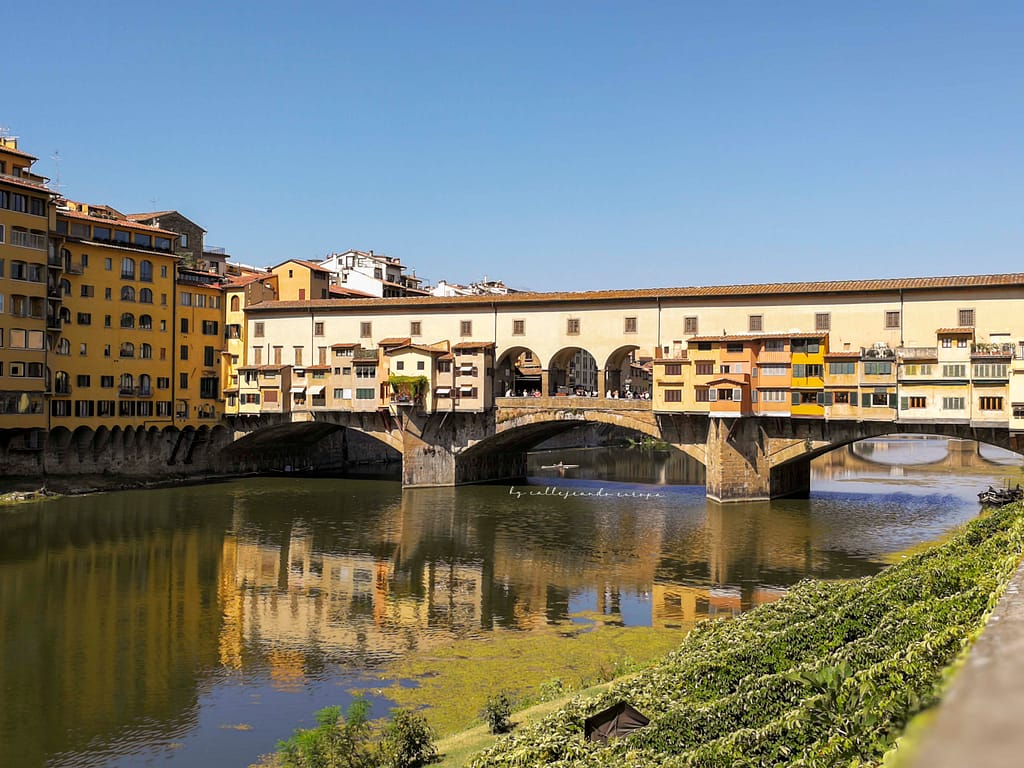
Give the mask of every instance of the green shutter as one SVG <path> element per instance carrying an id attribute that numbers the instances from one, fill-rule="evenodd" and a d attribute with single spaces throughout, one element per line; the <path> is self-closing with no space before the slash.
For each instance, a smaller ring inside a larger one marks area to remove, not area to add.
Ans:
<path id="1" fill-rule="evenodd" d="M 826 392 L 824 395 L 824 405 L 828 406 L 832 406 L 834 398 L 832 392 Z"/>
<path id="2" fill-rule="evenodd" d="M 872 394 L 864 392 L 866 393 L 861 393 L 861 407 L 871 407 L 872 403 Z"/>
<path id="3" fill-rule="evenodd" d="M 900 410 L 907 410 L 909 406 L 909 397 L 900 397 Z"/>
<path id="4" fill-rule="evenodd" d="M 898 395 L 895 393 L 889 393 L 888 398 L 889 403 L 889 407 L 896 410 L 898 403 Z"/>
<path id="5" fill-rule="evenodd" d="M 796 391 L 792 391 L 792 405 L 800 405 L 800 393 Z"/>
<path id="6" fill-rule="evenodd" d="M 795 364 L 793 367 L 793 378 L 806 378 L 806 366 L 803 364 Z"/>
<path id="7" fill-rule="evenodd" d="M 825 392 L 816 392 L 816 403 L 819 405 L 825 405 Z"/>

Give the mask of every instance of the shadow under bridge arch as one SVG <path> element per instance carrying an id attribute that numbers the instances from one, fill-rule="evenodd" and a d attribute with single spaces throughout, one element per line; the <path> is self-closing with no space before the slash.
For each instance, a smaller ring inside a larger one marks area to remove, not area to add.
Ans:
<path id="1" fill-rule="evenodd" d="M 283 469 L 290 466 L 297 469 L 340 470 L 352 465 L 375 463 L 398 462 L 402 459 L 403 445 L 401 434 L 392 430 L 367 430 L 351 424 L 317 420 L 302 422 L 287 422 L 270 424 L 242 425 L 234 431 L 235 440 L 223 449 L 221 457 L 235 466 L 236 471 L 263 471 Z"/>
<path id="2" fill-rule="evenodd" d="M 654 438 L 659 441 L 665 440 L 660 426 L 648 407 L 632 409 L 625 407 L 630 401 L 621 401 L 622 408 L 584 407 L 581 403 L 598 403 L 596 399 L 579 398 L 577 404 L 570 404 L 574 398 L 510 398 L 497 409 L 494 434 L 476 442 L 460 451 L 456 456 L 456 484 L 526 477 L 526 453 L 548 439 L 578 428 L 593 424 L 603 424 Z"/>

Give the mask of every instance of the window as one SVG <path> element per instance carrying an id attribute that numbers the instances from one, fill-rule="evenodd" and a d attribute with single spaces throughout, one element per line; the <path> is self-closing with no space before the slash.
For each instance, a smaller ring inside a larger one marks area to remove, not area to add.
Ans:
<path id="1" fill-rule="evenodd" d="M 764 351 L 769 352 L 785 352 L 785 341 L 782 339 L 769 339 L 764 342 Z"/>
<path id="2" fill-rule="evenodd" d="M 624 320 L 624 333 L 631 334 L 637 333 L 638 323 L 638 317 L 625 317 Z"/>
<path id="3" fill-rule="evenodd" d="M 759 369 L 761 376 L 784 376 L 788 375 L 788 367 L 783 364 L 767 364 L 765 365 L 761 365 Z"/>
<path id="4" fill-rule="evenodd" d="M 400 370 L 404 370 L 404 361 L 397 361 L 395 366 L 397 370 L 402 371 Z"/>
<path id="5" fill-rule="evenodd" d="M 1024 419 L 1024 404 L 1014 404 L 1012 412 L 1014 419 Z"/>
<path id="6" fill-rule="evenodd" d="M 887 329 L 896 329 L 900 328 L 900 311 L 886 311 L 884 317 L 884 327 Z"/>
<path id="7" fill-rule="evenodd" d="M 79 374 L 75 380 L 75 384 L 80 387 L 92 387 L 92 377 L 87 375 Z"/>
<path id="8" fill-rule="evenodd" d="M 931 375 L 932 371 L 932 364 L 908 364 L 903 366 L 903 372 L 905 376 Z"/>
<path id="9" fill-rule="evenodd" d="M 695 371 L 696 375 L 714 375 L 714 361 L 701 361 L 695 363 Z"/>
<path id="10" fill-rule="evenodd" d="M 114 377 L 111 375 L 107 376 L 101 376 L 100 383 L 100 388 L 114 388 Z"/>
<path id="11" fill-rule="evenodd" d="M 370 400 L 375 399 L 375 388 L 356 388 L 356 400 Z"/>
<path id="12" fill-rule="evenodd" d="M 104 299 L 110 301 L 108 300 L 112 300 L 112 290 L 109 286 L 104 289 Z"/>
<path id="13" fill-rule="evenodd" d="M 240 311 L 240 297 L 236 295 L 231 297 L 230 304 L 230 311 L 235 312 Z"/>
<path id="14" fill-rule="evenodd" d="M 417 361 L 417 370 L 421 370 L 419 371 L 425 370 L 425 361 L 419 360 L 421 361 Z"/>
<path id="15" fill-rule="evenodd" d="M 90 285 L 81 285 L 80 289 L 80 293 L 81 297 L 94 297 L 94 286 Z"/>
<path id="16" fill-rule="evenodd" d="M 145 359 L 152 359 L 152 346 L 146 343 L 140 344 L 140 358 Z"/>
<path id="17" fill-rule="evenodd" d="M 684 333 L 692 335 L 698 333 L 698 319 L 696 316 L 684 317 Z"/>
<path id="18" fill-rule="evenodd" d="M 180 304 L 183 306 L 192 306 L 192 292 L 182 292 L 180 295 Z"/>
<path id="19" fill-rule="evenodd" d="M 815 313 L 815 331 L 830 331 L 830 313 Z"/>
<path id="20" fill-rule="evenodd" d="M 682 389 L 666 389 L 664 392 L 664 398 L 665 402 L 677 403 L 682 402 Z"/>
<path id="21" fill-rule="evenodd" d="M 670 376 L 678 376 L 682 375 L 682 365 L 677 363 L 675 364 L 667 364 L 665 367 L 665 375 Z"/>
<path id="22" fill-rule="evenodd" d="M 567 335 L 579 335 L 580 331 L 580 320 L 575 318 L 571 318 L 567 320 Z"/>
<path id="23" fill-rule="evenodd" d="M 848 361 L 850 362 L 829 362 L 828 366 L 830 375 L 850 375 L 856 372 L 856 362 Z M 865 373 L 867 373 L 867 368 L 868 362 L 865 365 Z"/>
<path id="24" fill-rule="evenodd" d="M 254 346 L 252 349 L 252 364 L 257 366 L 262 364 L 262 347 Z"/>
<path id="25" fill-rule="evenodd" d="M 77 315 L 76 321 L 78 325 L 91 325 L 91 314 L 87 313 L 79 312 Z"/>
<path id="26" fill-rule="evenodd" d="M 135 263 L 133 259 L 126 257 L 122 259 L 121 270 L 121 279 L 134 279 L 135 275 Z"/>
<path id="27" fill-rule="evenodd" d="M 752 315 L 748 316 L 748 332 L 759 332 L 763 331 L 763 316 L 759 314 L 757 315 Z"/>
<path id="28" fill-rule="evenodd" d="M 204 346 L 204 366 L 210 367 L 214 365 L 214 348 L 211 346 Z"/>
<path id="29" fill-rule="evenodd" d="M 942 397 L 942 410 L 953 410 L 962 411 L 965 407 L 965 397 Z"/>
<path id="30" fill-rule="evenodd" d="M 908 409 L 922 409 L 926 407 L 926 397 L 922 396 L 911 396 L 906 399 Z"/>
<path id="31" fill-rule="evenodd" d="M 293 347 L 294 355 L 294 365 L 299 366 L 303 365 L 303 347 L 299 346 Z"/>
<path id="32" fill-rule="evenodd" d="M 205 335 L 218 335 L 218 321 L 204 320 L 202 323 L 202 333 Z M 321 333 L 317 335 L 323 335 Z"/>
<path id="33" fill-rule="evenodd" d="M 152 282 L 153 278 L 153 266 L 151 261 L 147 260 L 143 260 L 140 264 L 139 280 L 145 282 Z"/>
<path id="34" fill-rule="evenodd" d="M 120 319 L 120 327 L 123 329 L 129 329 L 135 327 L 135 317 L 130 313 L 123 313 Z"/>
<path id="35" fill-rule="evenodd" d="M 472 335 L 472 321 L 464 320 L 460 322 L 460 336 L 464 337 L 468 337 Z"/>
<path id="36" fill-rule="evenodd" d="M 124 286 L 121 290 L 121 301 L 135 302 L 135 289 L 131 286 Z"/>
<path id="37" fill-rule="evenodd" d="M 324 322 L 314 322 L 314 336 L 324 336 Z"/>
<path id="38" fill-rule="evenodd" d="M 974 309 L 960 309 L 958 312 L 959 327 L 964 328 L 975 327 L 975 313 Z"/>
<path id="39" fill-rule="evenodd" d="M 5 241 L 5 229 L 4 225 L 0 224 L 0 243 L 4 243 Z"/>
<path id="40" fill-rule="evenodd" d="M 1003 397 L 995 396 L 983 396 L 979 398 L 979 408 L 983 411 L 1001 411 L 1003 408 Z"/>
<path id="41" fill-rule="evenodd" d="M 966 375 L 966 364 L 947 364 L 942 366 L 943 372 L 942 374 L 944 378 L 964 378 Z"/>
<path id="42" fill-rule="evenodd" d="M 180 389 L 188 389 L 188 373 L 179 373 L 179 385 Z"/>
<path id="43" fill-rule="evenodd" d="M 764 390 L 760 390 L 760 398 L 762 402 L 785 402 L 789 399 L 789 394 L 787 390 L 779 389 L 766 389 Z"/>
<path id="44" fill-rule="evenodd" d="M 360 322 L 360 338 L 371 338 L 372 334 L 372 322 Z"/>
<path id="45" fill-rule="evenodd" d="M 883 362 L 877 361 L 866 361 L 862 364 L 864 365 L 864 375 L 890 375 L 892 371 L 892 363 L 887 361 Z"/>
<path id="46" fill-rule="evenodd" d="M 376 374 L 376 370 L 375 366 L 365 365 L 355 365 L 355 378 L 375 378 Z"/>
<path id="47" fill-rule="evenodd" d="M 184 361 L 188 359 L 189 355 L 188 354 L 188 345 L 180 345 L 180 359 Z"/>
<path id="48" fill-rule="evenodd" d="M 513 326 L 512 331 L 512 335 L 525 335 L 525 320 L 513 320 L 512 323 Z"/>
<path id="49" fill-rule="evenodd" d="M 833 396 L 833 400 L 834 404 L 850 404 L 850 395 L 851 393 L 843 391 L 844 392 L 835 392 Z"/>
<path id="50" fill-rule="evenodd" d="M 974 364 L 973 369 L 973 378 L 978 379 L 1005 379 L 1008 375 L 1008 364 L 1004 363 L 985 363 L 983 364 Z"/>
<path id="51" fill-rule="evenodd" d="M 696 387 L 694 391 L 696 402 L 709 402 L 711 399 L 711 390 L 707 387 Z"/>
<path id="52" fill-rule="evenodd" d="M 254 337 L 259 338 L 264 337 L 264 322 L 255 322 L 253 328 L 254 326 Z"/>

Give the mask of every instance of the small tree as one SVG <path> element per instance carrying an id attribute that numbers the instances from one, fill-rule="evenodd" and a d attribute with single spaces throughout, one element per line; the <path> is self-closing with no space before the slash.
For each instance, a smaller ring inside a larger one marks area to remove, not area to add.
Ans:
<path id="1" fill-rule="evenodd" d="M 437 750 L 435 744 L 436 734 L 423 715 L 403 709 L 397 709 L 392 712 L 392 718 L 388 723 L 378 747 L 381 768 L 417 768 L 437 759 Z"/>
<path id="2" fill-rule="evenodd" d="M 287 740 L 278 742 L 278 754 L 283 768 L 373 768 L 376 761 L 368 746 L 370 727 L 367 719 L 370 707 L 369 703 L 362 699 L 356 699 L 349 706 L 343 719 L 339 706 L 330 706 L 316 712 L 317 726 L 312 729 L 299 729 Z"/>
<path id="3" fill-rule="evenodd" d="M 510 718 L 513 706 L 513 700 L 511 694 L 507 691 L 501 691 L 495 695 L 488 698 L 482 711 L 481 716 L 492 734 L 500 734 L 510 731 L 512 726 Z"/>

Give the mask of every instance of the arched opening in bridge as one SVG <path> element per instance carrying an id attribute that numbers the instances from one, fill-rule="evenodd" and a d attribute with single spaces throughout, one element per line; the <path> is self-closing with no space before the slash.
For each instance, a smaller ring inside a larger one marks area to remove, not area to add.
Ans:
<path id="1" fill-rule="evenodd" d="M 495 368 L 495 392 L 499 395 L 525 396 L 542 390 L 542 369 L 540 357 L 530 349 L 525 347 L 513 347 L 506 351 L 499 360 Z"/>
<path id="2" fill-rule="evenodd" d="M 591 353 L 581 347 L 566 347 L 556 352 L 548 364 L 548 386 L 546 394 L 551 396 L 564 395 L 589 395 L 597 393 L 600 385 L 598 367 L 595 359 Z"/>
<path id="3" fill-rule="evenodd" d="M 611 394 L 623 397 L 642 395 L 650 392 L 650 371 L 642 366 L 644 361 L 638 359 L 636 353 L 639 347 L 635 345 L 624 345 L 612 352 L 606 361 L 604 367 L 604 380 L 605 390 L 602 394 Z"/>

